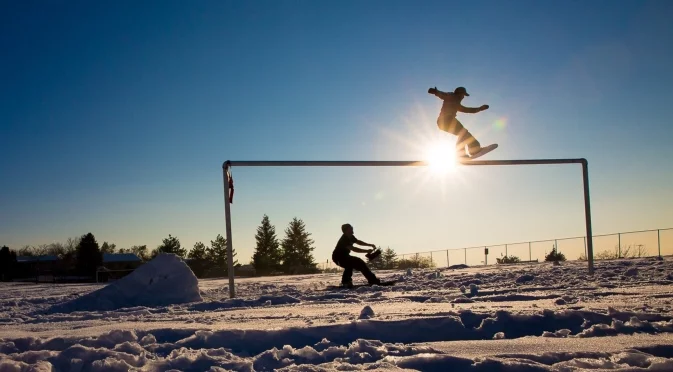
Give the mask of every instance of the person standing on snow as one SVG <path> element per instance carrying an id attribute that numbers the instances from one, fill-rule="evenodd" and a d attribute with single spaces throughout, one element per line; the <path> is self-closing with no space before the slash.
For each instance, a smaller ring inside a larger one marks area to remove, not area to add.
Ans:
<path id="1" fill-rule="evenodd" d="M 438 127 L 442 130 L 457 136 L 456 149 L 458 158 L 467 158 L 478 153 L 482 148 L 479 142 L 456 118 L 457 112 L 470 113 L 477 113 L 488 109 L 489 105 L 483 105 L 477 108 L 464 107 L 461 103 L 464 98 L 469 95 L 464 87 L 458 87 L 452 92 L 441 92 L 436 87 L 428 89 L 428 93 L 434 95 L 443 100 L 443 104 L 437 122 Z M 467 153 L 464 146 L 467 146 Z"/>
<path id="2" fill-rule="evenodd" d="M 349 223 L 341 225 L 342 235 L 337 243 L 332 255 L 332 259 L 336 264 L 344 269 L 342 277 L 342 284 L 344 287 L 353 288 L 352 279 L 353 270 L 359 271 L 367 278 L 369 285 L 382 283 L 369 268 L 365 262 L 361 259 L 350 255 L 350 251 L 361 253 L 369 253 L 375 250 L 377 246 L 358 240 L 354 235 L 354 229 Z M 373 247 L 372 251 L 360 248 L 354 247 L 353 244 Z"/>

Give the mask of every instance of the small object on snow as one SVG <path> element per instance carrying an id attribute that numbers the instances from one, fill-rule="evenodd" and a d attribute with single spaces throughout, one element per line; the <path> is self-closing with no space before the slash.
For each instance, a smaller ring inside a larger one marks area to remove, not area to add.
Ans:
<path id="1" fill-rule="evenodd" d="M 406 274 L 408 276 L 412 276 L 412 272 L 411 268 L 408 268 Z"/>
<path id="2" fill-rule="evenodd" d="M 428 275 L 428 279 L 437 279 L 441 277 L 442 276 L 440 272 L 438 271 L 431 273 Z"/>
<path id="3" fill-rule="evenodd" d="M 536 278 L 533 275 L 529 274 L 524 274 L 516 279 L 516 283 L 525 283 L 531 281 L 532 281 Z"/>
<path id="4" fill-rule="evenodd" d="M 493 338 L 494 340 L 505 339 L 505 335 L 504 332 L 498 332 L 494 334 Z"/>
<path id="5" fill-rule="evenodd" d="M 566 302 L 563 298 L 559 298 L 554 302 L 558 305 L 565 305 L 566 303 Z"/>
<path id="6" fill-rule="evenodd" d="M 465 293 L 466 291 L 466 287 L 462 285 L 461 284 L 460 288 L 459 288 L 462 293 Z"/>
<path id="7" fill-rule="evenodd" d="M 360 319 L 367 319 L 371 318 L 375 316 L 375 314 L 373 310 L 370 306 L 365 306 L 361 311 L 359 318 Z"/>
<path id="8" fill-rule="evenodd" d="M 638 268 L 636 267 L 632 267 L 627 270 L 624 275 L 627 276 L 637 276 L 638 274 Z"/>
<path id="9" fill-rule="evenodd" d="M 470 289 L 470 293 L 472 296 L 476 296 L 478 294 L 479 286 L 473 283 L 469 285 Z"/>

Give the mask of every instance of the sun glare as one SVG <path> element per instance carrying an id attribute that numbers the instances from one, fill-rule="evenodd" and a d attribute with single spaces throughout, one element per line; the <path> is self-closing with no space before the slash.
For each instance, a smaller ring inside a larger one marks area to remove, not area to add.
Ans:
<path id="1" fill-rule="evenodd" d="M 434 141 L 428 145 L 426 152 L 425 159 L 429 164 L 429 167 L 434 174 L 443 175 L 456 170 L 456 155 L 454 146 L 451 145 L 442 141 Z"/>

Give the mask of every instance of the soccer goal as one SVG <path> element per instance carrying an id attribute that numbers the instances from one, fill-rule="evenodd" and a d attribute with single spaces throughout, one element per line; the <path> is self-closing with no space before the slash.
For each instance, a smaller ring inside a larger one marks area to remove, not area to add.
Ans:
<path id="1" fill-rule="evenodd" d="M 270 161 L 235 161 L 227 160 L 222 164 L 223 174 L 226 234 L 228 259 L 228 273 L 230 297 L 235 298 L 233 256 L 233 248 L 230 205 L 233 201 L 234 193 L 234 180 L 232 174 L 232 168 L 237 167 L 390 167 L 429 166 L 430 162 L 424 161 L 284 161 L 280 160 Z M 588 161 L 583 158 L 573 158 L 569 159 L 536 159 L 514 160 L 470 160 L 460 161 L 460 165 L 473 166 L 529 165 L 580 164 L 582 169 L 587 251 L 588 270 L 590 275 L 594 273 L 593 247 L 588 176 Z"/>

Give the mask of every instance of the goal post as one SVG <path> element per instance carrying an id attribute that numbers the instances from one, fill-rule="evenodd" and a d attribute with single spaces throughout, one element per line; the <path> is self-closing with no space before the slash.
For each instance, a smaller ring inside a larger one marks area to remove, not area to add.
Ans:
<path id="1" fill-rule="evenodd" d="M 231 210 L 229 205 L 233 203 L 234 189 L 233 177 L 231 171 L 233 167 L 357 167 L 362 166 L 371 167 L 410 166 L 426 166 L 431 165 L 426 161 L 301 161 L 286 161 L 282 160 L 260 161 L 235 161 L 227 160 L 222 164 L 223 174 L 226 234 L 227 244 L 229 290 L 231 299 L 235 297 L 234 280 L 232 229 L 231 228 Z M 532 159 L 510 160 L 470 160 L 460 161 L 460 165 L 473 166 L 527 165 L 581 164 L 582 169 L 583 191 L 584 202 L 588 268 L 589 274 L 593 275 L 594 271 L 593 246 L 588 175 L 588 161 L 584 158 L 563 158 L 559 159 Z"/>

